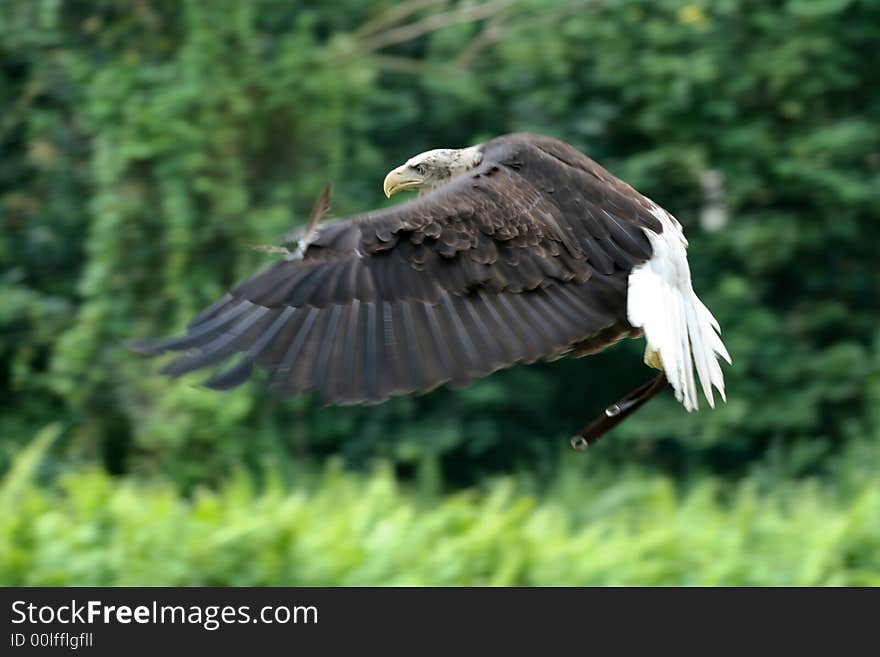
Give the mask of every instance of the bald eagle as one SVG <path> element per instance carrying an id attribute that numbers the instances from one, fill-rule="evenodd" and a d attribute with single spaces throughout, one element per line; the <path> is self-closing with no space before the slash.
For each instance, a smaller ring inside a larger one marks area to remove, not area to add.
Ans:
<path id="1" fill-rule="evenodd" d="M 319 225 L 327 197 L 284 257 L 232 290 L 194 319 L 183 336 L 140 342 L 132 346 L 143 353 L 186 352 L 162 369 L 171 377 L 220 364 L 239 354 L 238 361 L 205 382 L 210 389 L 229 389 L 247 380 L 257 364 L 268 370 L 272 387 L 285 396 L 313 392 L 326 404 L 379 403 L 394 395 L 425 392 L 445 383 L 458 387 L 510 365 L 596 353 L 624 338 L 646 337 L 645 363 L 661 372 L 658 377 L 606 410 L 605 415 L 580 433 L 580 441 L 593 441 L 668 383 L 687 411 L 698 410 L 697 379 L 709 405 L 714 407 L 713 385 L 724 399 L 724 383 L 718 355 L 730 362 L 717 321 L 693 291 L 682 226 L 672 215 L 565 142 L 534 134 L 509 134 L 470 148 L 433 150 L 417 155 L 385 176 L 384 191 L 388 197 L 405 190 L 419 190 L 419 196 L 407 203 Z"/>

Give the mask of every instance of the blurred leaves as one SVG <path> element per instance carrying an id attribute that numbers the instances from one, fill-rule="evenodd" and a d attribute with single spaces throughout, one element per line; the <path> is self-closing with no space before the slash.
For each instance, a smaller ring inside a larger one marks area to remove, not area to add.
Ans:
<path id="1" fill-rule="evenodd" d="M 60 464 L 101 462 L 110 472 L 165 476 L 184 488 L 221 482 L 241 465 L 256 471 L 271 461 L 284 470 L 337 455 L 349 466 L 368 468 L 375 457 L 392 461 L 402 476 L 437 467 L 448 484 L 470 484 L 491 473 L 526 470 L 552 480 L 569 435 L 603 407 L 645 379 L 638 344 L 626 344 L 588 360 L 513 369 L 461 391 L 444 390 L 371 408 L 319 409 L 311 399 L 275 401 L 260 382 L 224 396 L 198 388 L 196 380 L 167 381 L 122 346 L 130 339 L 180 330 L 194 313 L 268 260 L 251 246 L 271 243 L 304 218 L 324 183 L 335 183 L 332 213 L 337 217 L 383 204 L 379 187 L 386 170 L 427 147 L 468 145 L 514 129 L 542 131 L 573 143 L 676 214 L 689 232 L 696 289 L 719 318 L 735 365 L 727 370 L 729 402 L 713 412 L 687 416 L 668 396 L 640 412 L 588 459 L 614 470 L 630 462 L 675 473 L 708 470 L 736 478 L 758 464 L 801 475 L 826 473 L 826 461 L 856 440 L 878 440 L 877 402 L 880 211 L 880 70 L 870 61 L 879 34 L 876 2 L 763 2 L 487 0 L 479 3 L 432 0 L 334 3 L 222 0 L 210 3 L 146 0 L 138 3 L 8 0 L 0 12 L 0 153 L 0 410 L 0 472 L 24 442 L 51 419 L 66 429 L 53 454 Z M 710 168 L 723 176 L 728 225 L 714 234 L 700 231 L 701 174 Z"/>
<path id="2" fill-rule="evenodd" d="M 9 585 L 647 584 L 880 585 L 880 332 L 877 327 L 880 298 L 880 67 L 875 66 L 880 4 L 853 0 L 738 1 L 550 0 L 211 1 L 7 0 L 0 7 L 0 490 L 0 582 Z M 720 320 L 734 364 L 726 370 L 729 401 L 712 411 L 686 415 L 669 394 L 651 403 L 585 456 L 567 451 L 567 436 L 650 374 L 641 367 L 641 343 L 631 341 L 588 359 L 514 368 L 458 391 L 445 389 L 368 408 L 319 408 L 312 399 L 275 400 L 261 381 L 224 395 L 201 389 L 196 380 L 170 381 L 123 348 L 126 340 L 180 330 L 194 313 L 269 260 L 250 247 L 272 243 L 305 218 L 320 189 L 334 182 L 334 217 L 376 207 L 384 173 L 413 154 L 433 147 L 469 145 L 516 129 L 538 131 L 567 140 L 676 214 L 689 234 L 695 288 Z M 708 169 L 722 178 L 727 226 L 710 234 L 698 228 L 705 200 L 699 180 Z"/>
<path id="3" fill-rule="evenodd" d="M 156 586 L 371 585 L 840 585 L 877 586 L 880 579 L 880 486 L 863 484 L 844 500 L 811 482 L 778 482 L 771 495 L 757 491 L 750 481 L 724 490 L 708 477 L 682 491 L 663 478 L 633 474 L 618 483 L 586 480 L 578 475 L 563 478 L 551 496 L 534 496 L 511 478 L 495 479 L 478 491 L 465 491 L 428 503 L 397 481 L 388 468 L 377 468 L 368 478 L 356 477 L 330 463 L 316 479 L 287 490 L 275 476 L 260 488 L 241 471 L 217 490 L 199 490 L 190 498 L 180 498 L 173 485 L 115 480 L 97 470 L 68 473 L 49 491 L 20 476 L 33 468 L 33 454 L 45 448 L 45 436 L 20 456 L 20 463 L 0 484 L 5 511 L 0 521 L 0 582 L 12 586 L 57 585 L 63 586 L 150 585 Z"/>

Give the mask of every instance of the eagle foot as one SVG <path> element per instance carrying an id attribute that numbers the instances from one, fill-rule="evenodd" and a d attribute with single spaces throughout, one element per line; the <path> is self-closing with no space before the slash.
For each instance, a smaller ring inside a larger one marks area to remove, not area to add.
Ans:
<path id="1" fill-rule="evenodd" d="M 649 367 L 660 371 L 664 371 L 664 367 L 659 350 L 656 350 L 651 347 L 646 345 L 643 362 Z"/>

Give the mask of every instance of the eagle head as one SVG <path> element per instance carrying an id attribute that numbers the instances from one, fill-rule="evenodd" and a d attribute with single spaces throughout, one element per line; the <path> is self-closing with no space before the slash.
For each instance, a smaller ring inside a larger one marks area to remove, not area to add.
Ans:
<path id="1" fill-rule="evenodd" d="M 384 180 L 383 187 L 385 195 L 389 197 L 401 191 L 417 189 L 422 193 L 431 191 L 480 164 L 482 157 L 482 145 L 461 149 L 435 149 L 424 152 L 411 158 L 405 163 L 388 173 Z"/>

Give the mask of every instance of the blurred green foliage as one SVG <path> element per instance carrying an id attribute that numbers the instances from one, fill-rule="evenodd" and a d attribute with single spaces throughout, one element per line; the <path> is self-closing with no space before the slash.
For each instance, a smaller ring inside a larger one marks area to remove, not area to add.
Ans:
<path id="1" fill-rule="evenodd" d="M 487 482 L 480 492 L 462 492 L 439 498 L 416 494 L 396 480 L 389 468 L 378 468 L 369 478 L 355 477 L 330 464 L 320 476 L 290 492 L 275 476 L 258 488 L 241 472 L 215 491 L 200 490 L 190 499 L 182 500 L 171 485 L 128 480 L 120 483 L 98 469 L 64 475 L 50 492 L 32 484 L 28 478 L 48 438 L 44 432 L 0 485 L 5 512 L 0 519 L 0 582 L 16 585 L 349 585 L 880 585 L 880 487 L 857 485 L 843 499 L 810 482 L 780 484 L 767 496 L 748 483 L 726 488 L 706 476 L 683 493 L 663 477 L 632 473 L 622 482 L 585 480 L 577 470 L 564 470 L 548 497 L 537 497 L 508 477 Z"/>
<path id="2" fill-rule="evenodd" d="M 16 512 L 3 519 L 0 579 L 9 582 L 128 583 L 532 582 L 877 583 L 876 538 L 863 516 L 878 512 L 877 446 L 880 439 L 880 265 L 880 68 L 874 62 L 880 31 L 878 0 L 516 0 L 483 4 L 438 0 L 317 2 L 312 0 L 137 0 L 5 0 L 0 15 L 0 474 L 49 421 L 60 434 L 36 477 L 14 485 Z M 640 344 L 630 341 L 591 359 L 514 368 L 459 391 L 442 390 L 369 408 L 319 408 L 312 399 L 274 400 L 260 381 L 225 395 L 203 390 L 194 379 L 170 382 L 122 346 L 129 339 L 179 331 L 196 312 L 268 260 L 250 247 L 273 242 L 304 218 L 326 181 L 335 183 L 332 215 L 343 216 L 383 204 L 380 185 L 386 171 L 431 146 L 465 146 L 515 129 L 541 132 L 567 140 L 676 214 L 689 234 L 696 289 L 719 319 L 735 365 L 726 369 L 729 402 L 714 411 L 686 415 L 669 394 L 647 406 L 585 457 L 567 453 L 567 437 L 606 405 L 646 379 Z M 700 226 L 705 172 L 721 173 L 728 224 L 713 233 Z M 368 472 L 377 458 L 395 470 L 361 481 L 334 471 L 308 489 L 306 474 L 329 458 Z M 474 485 L 486 491 L 427 501 L 400 488 L 396 478 L 431 491 Z M 549 497 L 521 495 L 485 478 L 513 472 L 516 481 L 538 481 Z M 355 543 L 325 556 L 320 543 L 346 535 L 339 527 L 354 527 Z M 564 477 L 590 479 L 570 497 L 552 497 Z M 244 473 L 273 473 L 267 491 L 250 490 Z M 812 536 L 829 544 L 810 557 L 801 547 Z M 228 544 L 231 562 L 212 563 L 211 550 Z M 687 493 L 670 488 L 670 477 L 695 481 Z M 449 550 L 449 572 L 427 542 Z M 320 576 L 296 570 L 314 559 Z M 163 549 L 180 555 L 179 564 L 162 561 Z M 761 552 L 760 564 L 748 558 L 752 540 Z M 822 487 L 788 481 L 816 476 Z"/>

